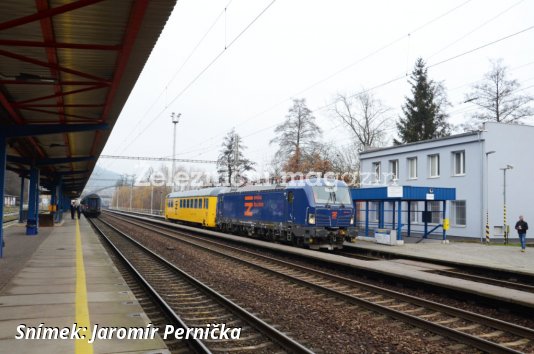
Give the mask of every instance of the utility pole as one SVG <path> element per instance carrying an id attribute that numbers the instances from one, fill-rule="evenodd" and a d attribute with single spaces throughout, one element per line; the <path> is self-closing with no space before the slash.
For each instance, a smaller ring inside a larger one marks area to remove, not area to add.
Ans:
<path id="1" fill-rule="evenodd" d="M 133 187 L 135 179 L 135 174 L 133 175 L 127 175 L 131 177 L 130 190 L 130 196 L 129 211 L 132 211 L 132 201 Z"/>
<path id="2" fill-rule="evenodd" d="M 152 183 L 151 188 L 151 194 L 150 209 L 150 214 L 153 214 L 153 199 L 154 187 Z"/>
<path id="3" fill-rule="evenodd" d="M 485 153 L 486 157 L 486 224 L 485 228 L 486 238 L 486 243 L 489 244 L 490 240 L 489 216 L 489 185 L 488 164 L 488 155 L 495 153 L 497 151 L 489 151 Z"/>
<path id="4" fill-rule="evenodd" d="M 500 168 L 503 172 L 503 222 L 504 242 L 506 244 L 508 244 L 508 229 L 507 220 L 506 199 L 506 171 L 509 169 L 513 169 L 513 165 L 508 165 L 504 168 Z"/>
<path id="5" fill-rule="evenodd" d="M 173 140 L 173 157 L 171 174 L 172 182 L 172 192 L 176 191 L 175 190 L 175 158 L 176 151 L 175 153 L 176 143 L 176 126 L 179 121 L 181 114 L 182 113 L 175 114 L 173 111 L 171 114 L 172 122 L 174 127 Z"/>

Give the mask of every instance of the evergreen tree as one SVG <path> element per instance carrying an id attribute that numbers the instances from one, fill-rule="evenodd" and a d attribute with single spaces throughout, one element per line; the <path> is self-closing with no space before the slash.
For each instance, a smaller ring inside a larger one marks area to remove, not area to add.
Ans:
<path id="1" fill-rule="evenodd" d="M 243 152 L 247 147 L 242 144 L 242 140 L 233 128 L 224 138 L 217 163 L 217 170 L 220 180 L 230 184 L 234 179 L 246 171 L 254 170 L 255 163 L 244 157 Z"/>
<path id="2" fill-rule="evenodd" d="M 398 133 L 400 140 L 394 140 L 394 144 L 408 143 L 437 138 L 449 135 L 449 125 L 446 121 L 447 115 L 444 111 L 445 106 L 449 104 L 446 97 L 443 85 L 434 83 L 433 81 L 428 79 L 427 69 L 423 60 L 420 57 L 416 62 L 415 67 L 411 74 L 410 83 L 412 87 L 412 92 L 413 98 L 406 97 L 406 103 L 402 106 L 403 116 L 397 124 Z"/>

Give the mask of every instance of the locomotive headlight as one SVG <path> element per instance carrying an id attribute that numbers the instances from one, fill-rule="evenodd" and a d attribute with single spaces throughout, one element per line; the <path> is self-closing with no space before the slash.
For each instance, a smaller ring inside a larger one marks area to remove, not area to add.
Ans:
<path id="1" fill-rule="evenodd" d="M 310 213 L 308 217 L 308 223 L 314 225 L 316 223 L 315 219 L 315 215 L 314 213 Z"/>
<path id="2" fill-rule="evenodd" d="M 350 222 L 351 225 L 355 224 L 354 223 L 354 217 L 351 217 Z"/>

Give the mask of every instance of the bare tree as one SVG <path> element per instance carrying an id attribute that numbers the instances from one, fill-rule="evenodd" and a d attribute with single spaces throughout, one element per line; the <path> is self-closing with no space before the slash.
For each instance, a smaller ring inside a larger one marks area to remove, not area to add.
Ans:
<path id="1" fill-rule="evenodd" d="M 310 109 L 306 106 L 305 99 L 293 99 L 293 105 L 286 116 L 286 120 L 275 128 L 275 133 L 278 135 L 269 143 L 278 143 L 279 147 L 276 157 L 286 161 L 292 160 L 291 164 L 291 169 L 297 171 L 300 169 L 303 157 L 312 152 L 316 140 L 321 136 L 322 132 L 315 122 L 315 118 Z"/>
<path id="2" fill-rule="evenodd" d="M 507 78 L 507 67 L 503 65 L 502 59 L 491 61 L 492 67 L 489 72 L 485 74 L 482 82 L 473 86 L 473 91 L 465 96 L 466 102 L 472 102 L 481 108 L 473 115 L 471 123 L 476 125 L 477 124 L 489 121 L 508 123 L 521 123 L 522 119 L 533 116 L 534 114 L 534 109 L 529 105 L 534 99 L 530 96 L 518 94 L 520 86 L 517 80 L 511 80 Z"/>
<path id="3" fill-rule="evenodd" d="M 333 110 L 334 115 L 347 127 L 351 130 L 360 148 L 375 146 L 381 146 L 384 142 L 389 123 L 390 118 L 387 114 L 391 109 L 383 105 L 381 101 L 375 98 L 372 93 L 362 90 L 362 93 L 354 96 L 338 95 Z"/>

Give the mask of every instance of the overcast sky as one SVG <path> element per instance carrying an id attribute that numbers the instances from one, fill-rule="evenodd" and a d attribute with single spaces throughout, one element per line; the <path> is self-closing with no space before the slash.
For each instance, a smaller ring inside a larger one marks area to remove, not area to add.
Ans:
<path id="1" fill-rule="evenodd" d="M 273 0 L 179 0 L 115 126 L 103 153 L 114 155 L 172 157 L 172 133 L 171 112 L 181 113 L 181 119 L 177 127 L 177 158 L 216 160 L 224 135 L 234 126 L 247 148 L 245 155 L 257 163 L 259 172 L 270 161 L 277 147 L 269 144 L 275 125 L 283 121 L 293 98 L 305 98 L 324 133 L 324 140 L 344 145 L 349 143 L 350 135 L 325 107 L 332 102 L 337 93 L 354 94 L 365 88 L 377 87 L 372 93 L 391 109 L 392 120 L 398 118 L 405 96 L 411 93 L 406 78 L 384 84 L 411 72 L 416 58 L 421 57 L 430 65 L 429 78 L 444 83 L 452 106 L 449 110 L 451 123 L 459 123 L 474 110 L 473 103 L 462 103 L 472 84 L 481 78 L 490 68 L 490 59 L 502 58 L 509 71 L 510 77 L 517 79 L 528 94 L 534 94 L 534 28 L 468 54 L 461 54 L 534 26 L 534 1 L 488 1 L 484 0 L 434 1 L 277 0 L 269 7 Z M 140 165 L 130 161 L 113 161 L 100 159 L 98 165 L 121 173 L 139 173 Z M 186 165 L 194 169 L 215 170 L 213 165 Z M 264 10 L 263 14 L 240 36 L 241 32 Z M 460 55 L 455 59 L 431 66 Z M 207 67 L 219 55 L 218 59 Z"/>

